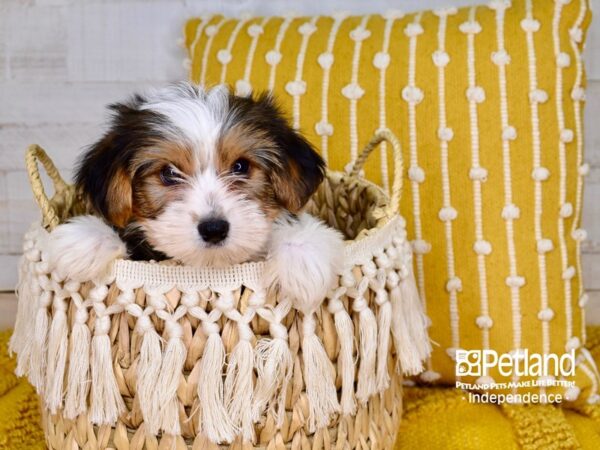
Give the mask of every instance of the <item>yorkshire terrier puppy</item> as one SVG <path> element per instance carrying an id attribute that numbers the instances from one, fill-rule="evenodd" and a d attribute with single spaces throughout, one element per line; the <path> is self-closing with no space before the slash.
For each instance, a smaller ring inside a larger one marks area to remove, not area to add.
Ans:
<path id="1" fill-rule="evenodd" d="M 48 249 L 51 264 L 64 276 L 80 280 L 92 279 L 106 274 L 115 259 L 127 257 L 137 260 L 176 260 L 186 265 L 222 267 L 243 262 L 266 259 L 271 282 L 294 295 L 325 296 L 340 268 L 343 246 L 341 234 L 301 210 L 324 178 L 324 162 L 308 142 L 290 126 L 270 96 L 264 95 L 257 98 L 237 97 L 221 86 L 206 90 L 188 83 L 180 83 L 109 106 L 113 113 L 109 131 L 82 156 L 76 174 L 76 185 L 89 204 L 90 215 L 76 217 L 56 228 L 49 236 Z"/>

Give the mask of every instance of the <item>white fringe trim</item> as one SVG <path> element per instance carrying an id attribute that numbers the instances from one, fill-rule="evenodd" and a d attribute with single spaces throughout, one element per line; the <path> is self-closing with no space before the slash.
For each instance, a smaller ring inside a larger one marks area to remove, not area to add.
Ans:
<path id="1" fill-rule="evenodd" d="M 239 438 L 245 443 L 256 440 L 254 424 L 264 422 L 266 415 L 272 415 L 277 429 L 286 426 L 285 414 L 294 362 L 284 321 L 294 305 L 292 299 L 282 298 L 276 306 L 267 305 L 265 291 L 261 287 L 264 263 L 250 263 L 227 269 L 198 269 L 118 260 L 106 280 L 93 280 L 93 286 L 85 300 L 80 295 L 78 283 L 57 278 L 50 270 L 40 249 L 49 234 L 38 225 L 27 234 L 20 268 L 18 317 L 10 349 L 18 354 L 16 373 L 27 376 L 42 396 L 49 412 L 62 412 L 66 418 L 74 420 L 86 412 L 94 424 L 114 426 L 125 407 L 113 367 L 112 334 L 113 316 L 122 313 L 135 318 L 140 347 L 137 368 L 136 394 L 147 434 L 181 434 L 178 389 L 187 355 L 180 320 L 188 315 L 198 319 L 207 339 L 199 366 L 198 395 L 200 407 L 199 429 L 213 443 L 230 443 Z M 392 336 L 397 358 L 405 373 L 417 373 L 431 350 L 426 333 L 426 320 L 414 283 L 409 246 L 405 241 L 404 221 L 398 217 L 376 232 L 346 247 L 346 265 L 338 289 L 330 294 L 327 306 L 333 318 L 340 345 L 337 359 L 341 385 L 339 400 L 334 368 L 322 342 L 315 332 L 319 301 L 307 305 L 298 299 L 295 306 L 302 309 L 302 338 L 300 345 L 309 412 L 305 425 L 312 431 L 327 426 L 335 414 L 356 415 L 357 400 L 365 404 L 373 394 L 385 392 L 390 382 L 388 362 Z M 234 322 L 240 338 L 230 354 L 226 355 L 221 333 L 221 320 Z M 271 337 L 253 342 L 254 336 L 251 324 L 258 316 L 268 323 Z M 243 286 L 253 291 L 243 314 L 237 308 L 234 293 Z M 120 294 L 107 307 L 108 287 L 114 283 Z M 154 327 L 153 316 L 164 321 L 165 342 Z M 179 305 L 170 304 L 168 293 L 174 289 L 182 291 Z M 136 303 L 136 289 L 143 289 L 148 303 L 141 306 Z M 213 293 L 206 299 L 212 307 L 200 306 L 200 297 L 206 289 Z M 71 325 L 66 314 L 72 301 L 76 316 Z M 352 319 L 350 306 L 357 316 L 356 324 Z"/>

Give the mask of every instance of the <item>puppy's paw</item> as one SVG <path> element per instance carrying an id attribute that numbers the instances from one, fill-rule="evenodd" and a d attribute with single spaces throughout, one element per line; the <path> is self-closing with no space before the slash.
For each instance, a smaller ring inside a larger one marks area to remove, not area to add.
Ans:
<path id="1" fill-rule="evenodd" d="M 108 274 L 111 264 L 114 260 L 127 256 L 126 246 L 115 231 L 98 217 L 89 215 L 75 217 L 68 222 L 58 226 L 49 234 L 44 246 L 44 250 L 47 255 L 50 268 L 56 271 L 59 276 L 79 281 L 83 281 L 101 278 Z"/>
<path id="2" fill-rule="evenodd" d="M 344 249 L 343 238 L 340 233 L 309 214 L 303 213 L 296 219 L 280 220 L 274 227 L 267 259 L 267 277 L 271 286 L 277 286 L 282 294 L 291 298 L 295 304 L 300 305 L 310 311 L 314 310 L 323 300 L 336 281 L 336 277 L 342 268 Z"/>

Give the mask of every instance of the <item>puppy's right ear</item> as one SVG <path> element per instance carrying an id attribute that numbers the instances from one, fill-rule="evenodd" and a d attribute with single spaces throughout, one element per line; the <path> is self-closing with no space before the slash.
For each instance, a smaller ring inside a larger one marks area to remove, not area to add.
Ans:
<path id="1" fill-rule="evenodd" d="M 135 151 L 133 145 L 136 140 L 136 131 L 141 121 L 139 115 L 144 113 L 138 109 L 143 102 L 142 96 L 134 96 L 130 102 L 113 104 L 109 107 L 113 112 L 112 122 L 109 131 L 85 153 L 79 163 L 76 175 L 76 185 L 84 194 L 91 203 L 96 212 L 101 214 L 107 221 L 119 228 L 124 228 L 130 221 L 132 217 L 132 176 L 130 164 Z"/>
<path id="2" fill-rule="evenodd" d="M 99 213 L 109 222 L 119 228 L 123 228 L 129 223 L 132 213 L 132 182 L 127 167 L 122 165 L 123 161 L 118 156 L 118 138 L 114 132 L 109 132 L 99 141 L 92 146 L 84 156 L 80 163 L 76 177 L 76 184 L 83 192 L 95 210 Z"/>

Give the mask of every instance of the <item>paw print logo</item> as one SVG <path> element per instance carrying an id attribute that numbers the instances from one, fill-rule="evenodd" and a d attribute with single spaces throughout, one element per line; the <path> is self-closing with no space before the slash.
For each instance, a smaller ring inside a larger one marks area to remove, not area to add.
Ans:
<path id="1" fill-rule="evenodd" d="M 481 363 L 482 359 L 481 351 L 477 350 L 457 350 L 456 357 L 455 376 L 481 376 L 482 367 Z"/>

